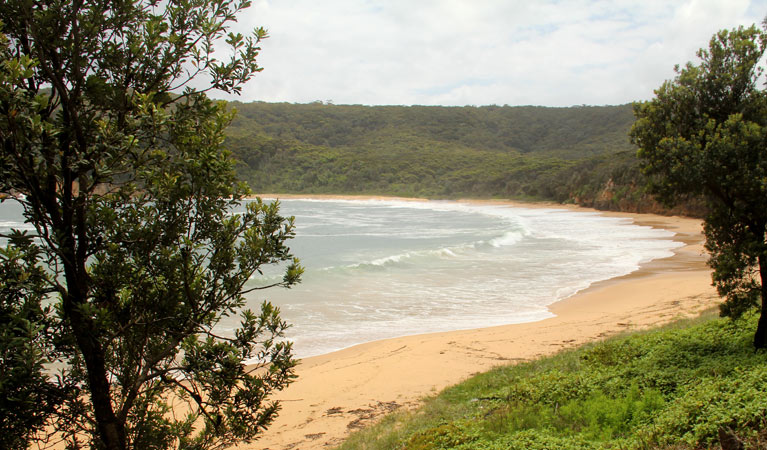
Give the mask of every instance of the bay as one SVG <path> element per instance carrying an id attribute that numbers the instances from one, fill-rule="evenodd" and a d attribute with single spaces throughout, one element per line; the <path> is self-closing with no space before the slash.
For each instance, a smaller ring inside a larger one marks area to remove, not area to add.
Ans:
<path id="1" fill-rule="evenodd" d="M 553 316 L 547 307 L 600 281 L 629 274 L 651 260 L 672 256 L 681 243 L 674 241 L 672 232 L 634 224 L 632 219 L 602 216 L 598 213 L 551 208 L 520 208 L 501 205 L 444 201 L 349 200 L 293 200 L 281 200 L 281 213 L 296 217 L 297 236 L 289 245 L 306 269 L 302 283 L 291 289 L 270 289 L 248 293 L 248 308 L 255 309 L 266 299 L 281 307 L 283 318 L 292 324 L 288 335 L 299 357 L 318 355 L 369 341 L 413 334 L 467 329 L 540 320 Z M 12 228 L 29 229 L 16 202 L 7 201 L 0 204 L 0 234 Z M 253 278 L 247 287 L 269 284 L 282 277 L 278 268 L 267 268 L 264 274 Z M 229 332 L 237 325 L 237 317 L 222 320 L 219 331 Z"/>
<path id="2" fill-rule="evenodd" d="M 673 240 L 673 232 L 637 225 L 629 218 L 606 217 L 598 213 L 549 208 L 517 208 L 500 205 L 443 201 L 329 200 L 282 200 L 282 213 L 296 217 L 297 237 L 290 245 L 307 270 L 300 285 L 291 289 L 261 291 L 249 297 L 249 306 L 255 308 L 266 298 L 280 307 L 284 318 L 293 325 L 289 333 L 297 354 L 303 357 L 326 353 L 364 342 L 406 335 L 494 326 L 540 320 L 554 316 L 546 307 L 604 280 L 629 274 L 653 259 L 668 257 L 682 244 Z"/>

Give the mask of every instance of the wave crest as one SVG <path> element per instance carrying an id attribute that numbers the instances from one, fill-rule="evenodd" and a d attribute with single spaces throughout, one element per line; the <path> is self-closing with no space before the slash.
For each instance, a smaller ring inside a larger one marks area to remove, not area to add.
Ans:
<path id="1" fill-rule="evenodd" d="M 522 240 L 525 236 L 525 234 L 519 231 L 510 231 L 499 237 L 493 239 L 488 242 L 490 246 L 497 248 L 514 245 Z"/>

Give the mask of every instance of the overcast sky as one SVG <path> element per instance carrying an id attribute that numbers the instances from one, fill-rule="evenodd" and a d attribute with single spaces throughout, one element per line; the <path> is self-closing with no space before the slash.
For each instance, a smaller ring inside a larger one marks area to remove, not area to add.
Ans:
<path id="1" fill-rule="evenodd" d="M 674 76 L 673 65 L 695 60 L 696 49 L 706 46 L 713 33 L 720 29 L 760 23 L 767 13 L 767 0 L 619 0 L 613 1 L 521 0 L 253 0 L 253 6 L 240 15 L 238 27 L 242 32 L 260 25 L 268 29 L 271 37 L 263 42 L 259 63 L 265 69 L 245 86 L 240 101 L 256 101 L 304 103 L 320 100 L 337 104 L 398 105 L 533 105 L 556 106 L 620 104 L 652 98 L 654 88 Z"/>

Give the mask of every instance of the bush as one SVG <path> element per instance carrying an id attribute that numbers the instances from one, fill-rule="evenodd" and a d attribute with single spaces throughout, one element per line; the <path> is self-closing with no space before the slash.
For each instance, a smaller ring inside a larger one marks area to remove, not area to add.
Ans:
<path id="1" fill-rule="evenodd" d="M 767 360 L 764 354 L 752 351 L 750 331 L 757 317 L 752 314 L 740 321 L 715 318 L 675 324 L 658 331 L 636 333 L 611 339 L 528 363 L 498 368 L 476 376 L 428 400 L 419 411 L 388 419 L 378 426 L 354 436 L 342 448 L 429 450 L 446 449 L 590 449 L 613 448 L 633 449 L 664 448 L 687 449 L 716 447 L 723 435 L 730 436 L 747 448 L 767 448 Z"/>

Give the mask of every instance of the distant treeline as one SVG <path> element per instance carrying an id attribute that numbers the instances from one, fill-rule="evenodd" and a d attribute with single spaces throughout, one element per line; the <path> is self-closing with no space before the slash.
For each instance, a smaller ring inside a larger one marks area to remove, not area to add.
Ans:
<path id="1" fill-rule="evenodd" d="M 395 195 L 437 198 L 506 198 L 568 202 L 605 209 L 644 212 L 666 212 L 647 195 L 637 159 L 627 134 L 634 120 L 631 105 L 567 108 L 490 106 L 470 107 L 332 105 L 328 104 L 246 103 L 233 102 L 239 113 L 229 130 L 227 144 L 238 160 L 240 176 L 251 184 L 256 192 Z M 694 204 L 676 211 L 691 214 L 700 213 Z"/>

